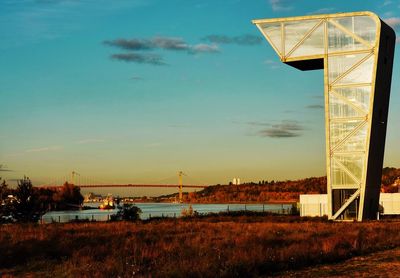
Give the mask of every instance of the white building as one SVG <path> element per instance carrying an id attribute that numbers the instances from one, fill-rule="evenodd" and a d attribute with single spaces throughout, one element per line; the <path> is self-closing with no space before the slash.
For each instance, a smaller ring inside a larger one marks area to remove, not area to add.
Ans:
<path id="1" fill-rule="evenodd" d="M 393 215 L 400 214 L 400 193 L 380 193 L 380 198 L 379 203 L 383 208 L 383 214 L 386 215 Z"/>
<path id="2" fill-rule="evenodd" d="M 232 184 L 235 185 L 240 185 L 241 184 L 240 179 L 241 178 L 233 178 Z"/>
<path id="3" fill-rule="evenodd" d="M 300 195 L 300 216 L 323 216 L 328 214 L 327 205 L 327 194 L 303 194 L 305 195 Z"/>
<path id="4" fill-rule="evenodd" d="M 300 216 L 323 216 L 328 214 L 327 205 L 328 201 L 327 198 L 327 194 L 304 194 L 300 196 Z M 400 193 L 380 193 L 380 197 L 379 201 L 381 214 L 386 215 L 395 215 L 400 214 Z"/>

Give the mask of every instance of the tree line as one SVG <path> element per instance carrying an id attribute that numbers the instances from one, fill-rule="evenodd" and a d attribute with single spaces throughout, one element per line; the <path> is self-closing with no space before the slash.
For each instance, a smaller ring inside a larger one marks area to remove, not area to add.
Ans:
<path id="1" fill-rule="evenodd" d="M 8 222 L 12 221 L 25 222 L 37 222 L 44 213 L 51 210 L 61 210 L 76 209 L 82 205 L 84 198 L 80 192 L 80 188 L 66 182 L 61 188 L 51 189 L 33 187 L 31 180 L 27 177 L 25 177 L 17 182 L 17 188 L 10 188 L 5 180 L 0 180 L 0 222 Z"/>
<path id="2" fill-rule="evenodd" d="M 325 175 L 323 177 L 313 177 L 297 180 L 275 181 L 266 181 L 250 182 L 239 185 L 234 185 L 231 183 L 228 185 L 217 185 L 208 187 L 203 190 L 196 192 L 190 192 L 183 195 L 184 202 L 201 203 L 234 202 L 260 202 L 283 201 L 291 201 L 295 202 L 299 200 L 300 194 L 327 194 L 327 179 Z M 382 178 L 381 191 L 389 193 L 399 192 L 400 184 L 400 169 L 391 167 L 385 167 L 382 172 Z"/>

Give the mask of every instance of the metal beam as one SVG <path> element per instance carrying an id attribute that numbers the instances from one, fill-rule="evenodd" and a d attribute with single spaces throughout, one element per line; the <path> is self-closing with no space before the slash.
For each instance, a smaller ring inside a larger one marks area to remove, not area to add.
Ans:
<path id="1" fill-rule="evenodd" d="M 344 211 L 360 194 L 360 189 L 358 189 L 341 207 L 332 217 L 333 220 L 336 220 Z"/>

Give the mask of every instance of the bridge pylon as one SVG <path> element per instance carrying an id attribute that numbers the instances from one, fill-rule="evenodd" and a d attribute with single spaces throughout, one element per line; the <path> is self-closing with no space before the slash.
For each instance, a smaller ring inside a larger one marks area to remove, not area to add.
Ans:
<path id="1" fill-rule="evenodd" d="M 72 171 L 71 174 L 71 184 L 74 185 L 75 185 L 75 176 L 80 176 L 80 174 L 75 171 Z"/>
<path id="2" fill-rule="evenodd" d="M 183 175 L 186 175 L 181 171 L 178 172 L 179 188 L 179 203 L 183 203 L 183 191 L 182 193 L 183 185 Z"/>

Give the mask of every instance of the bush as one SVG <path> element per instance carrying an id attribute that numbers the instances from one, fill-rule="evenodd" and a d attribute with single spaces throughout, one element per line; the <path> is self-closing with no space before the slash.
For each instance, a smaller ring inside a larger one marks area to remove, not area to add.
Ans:
<path id="1" fill-rule="evenodd" d="M 111 220 L 115 220 L 113 221 L 120 220 L 135 221 L 140 219 L 140 213 L 142 212 L 141 209 L 131 204 L 123 204 L 123 206 L 119 208 L 119 210 L 116 214 L 112 215 L 111 216 Z"/>

